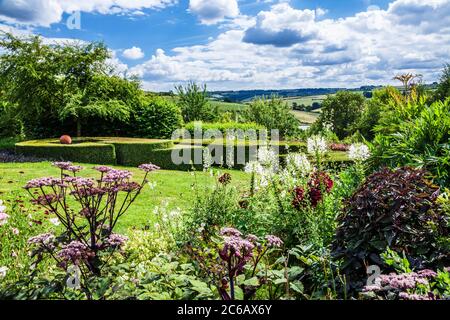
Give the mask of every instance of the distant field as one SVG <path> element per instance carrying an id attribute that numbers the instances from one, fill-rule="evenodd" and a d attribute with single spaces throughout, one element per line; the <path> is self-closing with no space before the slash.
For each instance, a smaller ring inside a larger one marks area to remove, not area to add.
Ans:
<path id="1" fill-rule="evenodd" d="M 297 103 L 297 105 L 301 105 L 310 106 L 315 102 L 321 103 L 325 100 L 327 96 L 325 95 L 318 95 L 314 96 L 296 97 L 291 97 L 283 99 L 288 103 L 288 105 L 292 107 L 294 103 Z"/>
<path id="2" fill-rule="evenodd" d="M 211 100 L 210 102 L 213 107 L 218 106 L 219 108 L 219 112 L 236 111 L 240 111 L 244 110 L 247 106 L 244 104 L 236 103 L 232 103 L 220 101 Z"/>
<path id="3" fill-rule="evenodd" d="M 316 112 L 312 112 L 298 111 L 295 110 L 291 112 L 294 114 L 294 115 L 301 123 L 306 124 L 313 124 L 319 117 L 320 113 Z"/>

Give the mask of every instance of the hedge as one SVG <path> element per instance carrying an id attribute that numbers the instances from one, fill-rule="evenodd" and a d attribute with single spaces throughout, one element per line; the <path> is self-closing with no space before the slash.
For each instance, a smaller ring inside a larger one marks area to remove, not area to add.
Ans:
<path id="1" fill-rule="evenodd" d="M 161 164 L 152 161 L 154 157 L 155 150 L 171 149 L 174 145 L 172 141 L 156 140 L 140 141 L 140 139 L 136 139 L 136 141 L 111 141 L 115 148 L 117 163 L 121 165 L 128 166 L 137 166 L 144 163 L 153 163 L 157 165 Z"/>
<path id="2" fill-rule="evenodd" d="M 15 149 L 17 153 L 27 155 L 54 160 L 68 161 L 98 164 L 116 164 L 116 158 L 115 147 L 111 144 L 91 141 L 87 142 L 81 142 L 70 145 L 64 145 L 60 144 L 58 139 L 48 139 L 46 140 L 38 140 L 22 142 L 15 145 Z"/>
<path id="3" fill-rule="evenodd" d="M 202 134 L 209 130 L 217 130 L 225 134 L 229 130 L 241 130 L 245 131 L 250 130 L 256 130 L 257 132 L 265 129 L 265 127 L 254 123 L 239 123 L 235 122 L 215 123 L 194 122 L 190 122 L 185 125 L 185 130 L 189 131 L 190 135 L 194 135 L 196 127 L 202 127 Z"/>
<path id="4" fill-rule="evenodd" d="M 126 138 L 81 138 L 74 141 L 73 145 L 63 145 L 59 143 L 59 139 L 51 139 L 22 142 L 16 144 L 16 152 L 22 154 L 49 159 L 98 164 L 114 164 L 126 166 L 137 166 L 143 163 L 152 163 L 166 170 L 189 170 L 194 168 L 200 171 L 203 167 L 202 163 L 194 165 L 194 152 L 198 151 L 202 155 L 204 147 L 209 147 L 214 157 L 214 148 L 223 146 L 220 141 L 206 141 L 184 140 L 175 142 L 168 140 L 140 139 Z M 305 151 L 306 145 L 302 142 L 292 142 L 280 141 L 279 146 L 280 159 L 282 163 L 288 151 L 292 153 Z M 234 168 L 241 168 L 245 165 L 237 163 L 238 153 L 243 147 L 246 161 L 250 161 L 250 150 L 256 150 L 251 148 L 256 146 L 256 142 L 248 141 L 240 143 L 236 143 L 234 147 Z M 331 152 L 325 161 L 332 165 L 342 166 L 349 162 L 346 152 Z M 175 164 L 172 159 L 172 154 L 187 155 L 187 159 L 181 164 Z M 222 163 L 226 166 L 226 149 L 224 146 Z M 252 157 L 257 156 L 253 153 Z"/>

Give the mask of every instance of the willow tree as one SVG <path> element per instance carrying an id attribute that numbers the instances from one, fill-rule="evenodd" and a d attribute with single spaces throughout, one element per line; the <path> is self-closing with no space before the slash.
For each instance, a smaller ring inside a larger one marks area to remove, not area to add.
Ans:
<path id="1" fill-rule="evenodd" d="M 0 39 L 0 47 L 4 52 L 0 57 L 0 80 L 4 87 L 6 101 L 18 106 L 18 111 L 22 117 L 32 123 L 38 119 L 51 119 L 55 121 L 68 120 L 76 123 L 77 135 L 81 136 L 83 120 L 89 117 L 98 117 L 104 119 L 127 119 L 130 111 L 126 110 L 130 103 L 139 90 L 139 84 L 113 75 L 113 69 L 108 63 L 111 54 L 104 44 L 95 42 L 91 43 L 79 42 L 51 43 L 45 42 L 38 36 L 27 38 L 22 38 L 9 34 L 4 34 Z"/>

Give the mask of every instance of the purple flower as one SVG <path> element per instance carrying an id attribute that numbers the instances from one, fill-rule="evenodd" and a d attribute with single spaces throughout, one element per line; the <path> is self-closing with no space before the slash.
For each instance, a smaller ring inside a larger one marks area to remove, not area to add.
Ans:
<path id="1" fill-rule="evenodd" d="M 155 165 L 150 163 L 151 164 L 143 164 L 138 167 L 139 169 L 144 171 L 148 173 L 149 172 L 160 170 L 161 168 Z"/>
<path id="2" fill-rule="evenodd" d="M 115 248 L 121 247 L 125 242 L 129 240 L 128 237 L 119 234 L 115 234 L 113 233 L 105 240 L 105 244 L 108 246 Z"/>
<path id="3" fill-rule="evenodd" d="M 92 179 L 79 177 L 65 177 L 64 180 L 64 182 L 72 184 L 75 187 L 91 187 L 94 185 L 94 181 Z"/>
<path id="4" fill-rule="evenodd" d="M 53 161 L 52 166 L 62 169 L 60 170 L 69 170 L 69 169 L 72 165 L 72 163 L 70 162 L 54 162 Z"/>
<path id="5" fill-rule="evenodd" d="M 252 234 L 248 234 L 246 238 L 248 241 L 254 244 L 257 244 L 259 239 L 258 238 L 258 237 Z"/>
<path id="6" fill-rule="evenodd" d="M 72 242 L 64 246 L 58 254 L 58 257 L 61 258 L 64 263 L 72 262 L 73 264 L 78 265 L 82 262 L 86 261 L 90 258 L 94 256 L 94 254 L 87 246 L 82 243 L 78 241 L 72 241 Z"/>
<path id="7" fill-rule="evenodd" d="M 283 241 L 279 238 L 273 235 L 268 235 L 264 238 L 266 238 L 268 246 L 273 247 L 281 247 L 283 245 Z"/>
<path id="8" fill-rule="evenodd" d="M 66 169 L 71 172 L 76 173 L 83 170 L 84 168 L 81 166 L 70 166 Z"/>
<path id="9" fill-rule="evenodd" d="M 404 300 L 431 300 L 429 296 L 427 296 L 416 294 L 410 294 L 405 292 L 401 292 L 398 297 Z"/>
<path id="10" fill-rule="evenodd" d="M 103 173 L 107 173 L 112 170 L 114 170 L 113 168 L 106 166 L 97 166 L 93 167 L 93 169 L 99 172 Z"/>
<path id="11" fill-rule="evenodd" d="M 52 234 L 50 233 L 46 233 L 44 234 L 43 234 L 29 238 L 28 243 L 28 244 L 35 245 L 45 245 L 45 246 L 53 248 L 53 244 L 52 243 L 55 238 L 56 237 Z"/>
<path id="12" fill-rule="evenodd" d="M 102 181 L 106 183 L 118 183 L 123 181 L 132 177 L 132 173 L 130 171 L 124 170 L 119 170 L 113 169 L 109 171 L 108 171 Z"/>
<path id="13" fill-rule="evenodd" d="M 50 177 L 45 177 L 43 178 L 34 179 L 29 181 L 28 181 L 24 188 L 28 190 L 29 189 L 39 188 L 43 187 L 52 186 L 62 186 L 62 184 L 61 180 L 56 178 Z"/>
<path id="14" fill-rule="evenodd" d="M 46 194 L 48 195 L 43 195 L 39 196 L 35 199 L 31 200 L 31 203 L 37 205 L 47 206 L 53 203 L 58 201 L 60 198 L 61 197 L 55 194 Z"/>
<path id="15" fill-rule="evenodd" d="M 233 255 L 246 261 L 250 260 L 253 254 L 254 245 L 249 241 L 236 236 L 224 236 L 224 246 L 220 253 L 219 253 L 223 260 L 227 260 Z"/>
<path id="16" fill-rule="evenodd" d="M 418 274 L 424 277 L 429 278 L 435 278 L 437 275 L 437 273 L 432 270 L 428 269 L 426 269 L 419 271 Z"/>
<path id="17" fill-rule="evenodd" d="M 225 227 L 227 228 L 221 228 L 220 234 L 223 236 L 231 236 L 238 237 L 242 236 L 242 233 L 238 230 L 234 228 Z"/>
<path id="18" fill-rule="evenodd" d="M 118 186 L 117 187 L 119 191 L 130 192 L 138 190 L 141 188 L 141 185 L 135 182 L 126 182 L 122 183 Z"/>
<path id="19" fill-rule="evenodd" d="M 72 195 L 77 196 L 80 198 L 105 195 L 104 194 L 107 192 L 106 190 L 102 188 L 91 187 L 89 188 L 82 188 L 74 190 L 71 193 Z"/>

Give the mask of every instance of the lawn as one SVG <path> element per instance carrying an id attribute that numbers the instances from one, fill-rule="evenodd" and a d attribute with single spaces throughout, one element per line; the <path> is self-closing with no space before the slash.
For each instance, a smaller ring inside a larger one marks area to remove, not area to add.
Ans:
<path id="1" fill-rule="evenodd" d="M 200 189 L 206 186 L 211 186 L 214 182 L 214 178 L 210 176 L 210 173 L 198 172 L 195 175 L 189 172 L 175 171 L 166 171 L 162 170 L 150 174 L 150 182 L 156 182 L 156 187 L 152 190 L 150 186 L 146 186 L 143 192 L 129 210 L 119 222 L 118 229 L 119 233 L 128 233 L 130 228 L 136 227 L 141 228 L 152 223 L 152 212 L 155 207 L 160 205 L 164 201 L 168 201 L 170 209 L 178 207 L 185 210 L 189 208 L 193 202 L 194 194 L 193 186 L 196 180 Z M 26 191 L 22 188 L 26 182 L 34 178 L 50 176 L 59 176 L 59 169 L 52 167 L 50 162 L 43 162 L 39 163 L 0 163 L 0 199 L 6 199 L 16 194 L 24 195 L 29 197 Z M 249 179 L 247 174 L 241 171 L 231 170 L 219 170 L 222 172 L 227 172 L 231 173 L 233 179 L 232 183 L 239 188 L 243 188 Z M 97 171 L 90 169 L 95 165 L 87 164 L 79 164 L 86 168 L 79 176 L 97 177 Z M 116 166 L 116 168 L 129 170 L 133 172 L 135 180 L 139 182 L 143 179 L 143 172 L 137 169 L 120 167 Z"/>

